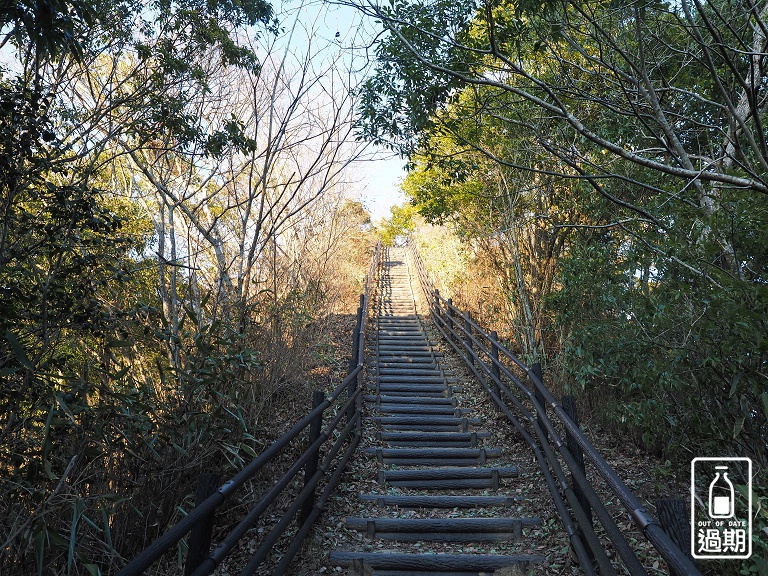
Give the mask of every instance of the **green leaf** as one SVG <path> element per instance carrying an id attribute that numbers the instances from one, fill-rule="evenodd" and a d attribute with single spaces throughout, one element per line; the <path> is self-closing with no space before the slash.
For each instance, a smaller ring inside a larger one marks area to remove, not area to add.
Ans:
<path id="1" fill-rule="evenodd" d="M 101 572 L 99 567 L 95 564 L 89 563 L 91 564 L 85 564 L 85 567 L 88 571 L 91 576 L 101 576 Z"/>
<path id="2" fill-rule="evenodd" d="M 199 323 L 197 314 L 196 314 L 192 308 L 186 305 L 184 305 L 184 309 L 186 313 L 196 325 L 197 324 Z"/>
<path id="3" fill-rule="evenodd" d="M 86 515 L 84 513 L 82 516 L 82 520 L 84 521 L 97 531 L 100 532 L 102 531 L 101 527 L 100 527 Z"/>
<path id="4" fill-rule="evenodd" d="M 50 436 L 50 429 L 54 413 L 55 405 L 52 405 L 49 411 L 46 421 L 42 451 L 43 468 L 51 480 L 55 480 L 56 478 L 52 471 L 49 457 L 52 447 Z"/>
<path id="5" fill-rule="evenodd" d="M 732 382 L 731 388 L 729 394 L 729 398 L 735 394 L 738 385 L 740 381 L 744 375 L 744 371 L 738 371 L 734 376 Z"/>
<path id="6" fill-rule="evenodd" d="M 62 549 L 67 548 L 69 542 L 54 530 L 50 528 L 46 528 L 47 537 L 52 545 Z"/>
<path id="7" fill-rule="evenodd" d="M 101 506 L 100 509 L 104 526 L 104 529 L 103 529 L 105 541 L 107 545 L 110 549 L 114 547 L 112 541 L 110 525 L 110 514 L 105 507 Z"/>
<path id="8" fill-rule="evenodd" d="M 45 547 L 46 543 L 46 527 L 44 524 L 38 528 L 34 536 L 34 553 L 38 576 L 42 576 L 43 572 Z"/>
<path id="9" fill-rule="evenodd" d="M 70 529 L 70 538 L 68 547 L 67 568 L 67 572 L 71 573 L 75 554 L 75 550 L 77 542 L 77 528 L 81 516 L 85 508 L 85 503 L 81 498 L 77 498 L 72 505 L 72 519 Z"/>
<path id="10" fill-rule="evenodd" d="M 6 340 L 8 341 L 19 363 L 28 370 L 33 370 L 33 366 L 24 348 L 12 332 L 8 331 L 5 335 Z"/>
<path id="11" fill-rule="evenodd" d="M 126 366 L 120 370 L 116 373 L 111 375 L 112 380 L 119 380 L 125 376 L 128 372 L 130 370 L 130 366 Z"/>
<path id="12" fill-rule="evenodd" d="M 73 424 L 77 424 L 73 414 L 61 396 L 57 394 L 56 398 L 57 402 L 61 408 Z"/>
<path id="13" fill-rule="evenodd" d="M 763 505 L 765 499 L 762 501 L 756 492 L 753 485 L 751 492 L 751 499 L 753 511 L 755 518 L 761 516 L 767 520 L 768 520 L 768 508 Z M 748 502 L 750 497 L 750 492 L 747 485 L 735 484 L 734 487 L 737 492 L 743 497 L 745 502 Z"/>
<path id="14" fill-rule="evenodd" d="M 740 417 L 736 419 L 734 427 L 733 436 L 734 439 L 738 436 L 742 429 L 745 421 L 745 417 Z"/>
<path id="15" fill-rule="evenodd" d="M 43 465 L 44 470 L 46 474 L 50 480 L 58 480 L 57 476 L 53 473 L 52 469 L 52 465 L 50 461 L 51 460 L 44 460 Z"/>
<path id="16" fill-rule="evenodd" d="M 761 401 L 762 403 L 765 416 L 768 418 L 768 392 L 763 392 L 760 396 Z"/>

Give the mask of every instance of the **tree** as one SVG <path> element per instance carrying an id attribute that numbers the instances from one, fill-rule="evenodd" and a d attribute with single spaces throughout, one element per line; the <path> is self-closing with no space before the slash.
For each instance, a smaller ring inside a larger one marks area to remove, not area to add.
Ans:
<path id="1" fill-rule="evenodd" d="M 406 204 L 402 206 L 392 206 L 390 209 L 390 218 L 383 220 L 380 226 L 380 233 L 383 244 L 389 246 L 393 246 L 399 242 L 403 242 L 405 238 L 414 228 L 414 224 L 413 219 L 415 211 L 412 205 Z"/>
<path id="2" fill-rule="evenodd" d="M 460 236 L 471 241 L 479 253 L 478 258 L 487 262 L 503 296 L 507 312 L 501 333 L 513 335 L 532 362 L 545 355 L 545 347 L 541 335 L 546 323 L 544 296 L 552 289 L 557 263 L 570 229 L 564 223 L 573 221 L 576 214 L 571 197 L 573 188 L 545 174 L 516 170 L 507 163 L 533 162 L 543 171 L 546 164 L 540 151 L 514 133 L 508 133 L 506 123 L 488 111 L 491 105 L 496 109 L 510 108 L 503 97 L 495 98 L 493 104 L 483 99 L 489 96 L 481 89 L 467 89 L 449 106 L 435 117 L 436 128 L 428 142 L 414 156 L 414 168 L 405 183 L 404 190 L 414 201 L 420 213 L 431 222 L 450 222 Z M 479 144 L 493 155 L 493 159 L 475 147 Z"/>

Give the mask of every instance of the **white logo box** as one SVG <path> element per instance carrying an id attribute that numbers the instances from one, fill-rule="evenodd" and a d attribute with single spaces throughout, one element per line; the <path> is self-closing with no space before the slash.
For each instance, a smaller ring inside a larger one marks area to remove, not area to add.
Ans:
<path id="1" fill-rule="evenodd" d="M 745 457 L 697 457 L 691 461 L 691 555 L 697 559 L 748 559 L 752 553 L 752 461 Z M 734 480 L 727 474 L 737 469 L 747 478 L 747 507 L 745 508 L 734 487 Z"/>

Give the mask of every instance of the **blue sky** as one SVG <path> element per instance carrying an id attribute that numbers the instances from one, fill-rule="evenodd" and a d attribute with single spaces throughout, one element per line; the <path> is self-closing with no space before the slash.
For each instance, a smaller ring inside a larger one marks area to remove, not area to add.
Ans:
<path id="1" fill-rule="evenodd" d="M 365 52 L 353 48 L 368 44 L 378 30 L 378 25 L 370 20 L 362 22 L 360 13 L 352 7 L 340 5 L 323 0 L 273 0 L 273 6 L 277 13 L 301 10 L 301 20 L 314 22 L 312 28 L 318 36 L 323 37 L 316 39 L 327 42 L 330 50 L 347 49 L 352 59 L 363 59 Z M 359 198 L 371 214 L 372 218 L 376 220 L 389 216 L 391 206 L 404 203 L 405 199 L 399 188 L 399 183 L 405 176 L 404 170 L 405 160 L 395 157 L 389 152 L 372 150 L 374 155 L 366 154 L 367 159 L 359 163 L 354 170 L 356 177 L 359 181 Z"/>
<path id="2" fill-rule="evenodd" d="M 363 184 L 364 188 L 360 199 L 371 214 L 373 221 L 389 216 L 391 206 L 401 204 L 406 200 L 399 188 L 399 182 L 406 174 L 403 169 L 405 162 L 402 158 L 382 158 L 371 161 L 362 166 Z"/>

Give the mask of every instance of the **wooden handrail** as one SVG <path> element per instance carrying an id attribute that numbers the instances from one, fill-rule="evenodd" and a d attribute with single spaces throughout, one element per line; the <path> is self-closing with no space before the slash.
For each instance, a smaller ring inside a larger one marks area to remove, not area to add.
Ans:
<path id="1" fill-rule="evenodd" d="M 505 404 L 507 399 L 521 413 L 538 438 L 538 448 L 550 455 L 547 459 L 556 472 L 560 467 L 552 449 L 557 449 L 578 484 L 582 497 L 587 499 L 631 574 L 647 574 L 643 566 L 610 515 L 558 432 L 546 409 L 551 409 L 557 421 L 563 425 L 570 438 L 577 443 L 595 470 L 603 479 L 628 512 L 639 529 L 676 573 L 697 576 L 701 574 L 687 553 L 681 550 L 625 484 L 546 387 L 533 367 L 524 363 L 466 313 L 455 307 L 451 300 L 444 299 L 435 288 L 413 243 L 408 243 L 433 320 L 448 342 L 463 355 L 467 364 L 497 404 L 521 431 L 525 429 Z M 581 530 L 585 534 L 592 530 L 580 504 L 571 502 Z M 534 409 L 535 415 L 522 404 L 502 379 L 514 384 Z M 529 385 L 511 371 L 502 359 L 507 360 L 522 371 L 529 381 Z M 578 500 L 576 493 L 572 491 L 574 500 Z"/>
<path id="2" fill-rule="evenodd" d="M 187 567 L 187 572 L 195 576 L 204 576 L 211 573 L 297 474 L 304 468 L 307 475 L 304 488 L 268 538 L 273 539 L 282 534 L 292 518 L 304 507 L 303 524 L 292 545 L 281 560 L 280 566 L 287 567 L 330 494 L 340 477 L 359 441 L 358 432 L 362 402 L 362 382 L 365 357 L 365 328 L 370 306 L 370 295 L 380 262 L 381 246 L 380 241 L 375 248 L 366 279 L 352 345 L 354 363 L 345 379 L 326 397 L 320 393 L 316 394 L 312 409 L 252 461 L 187 514 L 184 518 L 149 545 L 118 572 L 118 576 L 136 576 L 142 574 L 165 553 L 173 547 L 193 528 L 210 519 L 218 507 L 287 447 L 311 424 L 321 423 L 325 410 L 333 405 L 339 404 L 337 411 L 327 428 L 318 435 L 313 433 L 309 445 L 239 523 L 224 539 L 213 553 L 198 559 L 199 565 Z M 340 431 L 322 464 L 318 468 L 317 463 L 320 450 L 339 427 L 345 414 L 348 422 Z M 261 547 L 243 573 L 253 573 L 265 556 Z M 314 491 L 323 476 L 329 473 L 331 477 L 320 498 L 314 502 Z M 334 467 L 333 462 L 346 441 L 349 445 Z M 344 402 L 338 399 L 345 389 L 348 393 Z"/>

